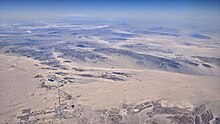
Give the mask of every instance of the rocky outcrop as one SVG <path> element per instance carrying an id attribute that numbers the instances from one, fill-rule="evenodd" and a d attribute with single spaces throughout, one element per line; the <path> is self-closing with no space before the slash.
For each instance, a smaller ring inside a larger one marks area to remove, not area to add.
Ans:
<path id="1" fill-rule="evenodd" d="M 17 119 L 20 119 L 20 122 L 27 123 L 32 122 L 39 123 L 47 121 L 42 117 L 45 115 L 49 117 L 52 115 L 53 119 L 67 120 L 70 119 L 72 123 L 81 124 L 87 123 L 104 124 L 116 124 L 129 123 L 133 123 L 160 124 L 209 124 L 213 120 L 214 124 L 219 124 L 220 118 L 218 117 L 214 118 L 213 114 L 211 110 L 207 110 L 204 104 L 194 108 L 193 110 L 189 110 L 186 108 L 181 108 L 172 106 L 172 107 L 161 104 L 160 100 L 154 101 L 148 101 L 137 104 L 129 104 L 125 103 L 121 104 L 118 108 L 104 109 L 94 110 L 89 106 L 78 104 L 72 104 L 71 100 L 76 98 L 67 93 L 62 90 L 58 90 L 59 96 L 58 100 L 59 100 L 58 104 L 55 108 L 51 108 L 46 110 L 39 110 L 35 111 L 30 109 L 25 109 L 21 110 L 21 115 L 17 115 Z"/>
<path id="2" fill-rule="evenodd" d="M 203 123 L 208 123 L 214 118 L 213 114 L 211 110 L 207 110 L 201 114 L 201 119 Z"/>
<path id="3" fill-rule="evenodd" d="M 199 106 L 194 108 L 192 114 L 195 118 L 195 124 L 209 124 L 210 122 L 214 117 L 212 111 L 209 109 L 207 110 L 204 104 L 203 104 Z"/>
<path id="4" fill-rule="evenodd" d="M 199 115 L 206 110 L 206 108 L 204 104 L 203 104 L 199 106 L 194 108 L 193 113 L 194 117 L 195 116 Z"/>

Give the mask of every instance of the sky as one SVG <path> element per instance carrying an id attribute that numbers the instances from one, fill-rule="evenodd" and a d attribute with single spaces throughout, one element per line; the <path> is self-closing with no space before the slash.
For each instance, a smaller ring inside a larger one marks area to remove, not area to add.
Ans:
<path id="1" fill-rule="evenodd" d="M 201 20 L 209 22 L 215 21 L 216 22 L 220 22 L 220 0 L 0 0 L 0 19 L 15 18 L 19 18 L 23 19 L 30 18 L 55 17 L 60 16 L 76 16 L 95 17 L 113 19 L 117 18 L 144 19 L 167 20 L 174 20 L 178 21 L 189 20 L 195 20 L 193 21 Z"/>

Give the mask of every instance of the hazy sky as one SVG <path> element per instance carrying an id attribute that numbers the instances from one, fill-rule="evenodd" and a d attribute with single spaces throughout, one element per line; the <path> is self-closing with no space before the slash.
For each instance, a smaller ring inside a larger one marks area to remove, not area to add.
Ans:
<path id="1" fill-rule="evenodd" d="M 185 20 L 194 20 L 213 21 L 218 22 L 220 17 L 219 18 L 220 12 L 220 0 L 0 0 L 0 19 L 7 18 L 35 18 L 44 17 L 67 16 L 87 16 L 91 17 L 112 18 L 122 18 L 120 19 L 126 18 L 147 19 L 151 19 L 178 20 L 180 21 Z"/>

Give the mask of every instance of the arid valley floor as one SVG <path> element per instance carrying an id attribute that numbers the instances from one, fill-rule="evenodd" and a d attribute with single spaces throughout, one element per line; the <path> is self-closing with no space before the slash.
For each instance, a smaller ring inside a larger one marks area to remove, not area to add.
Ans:
<path id="1" fill-rule="evenodd" d="M 32 22 L 1 23 L 0 28 L 0 123 L 12 124 L 23 123 L 56 123 L 71 124 L 75 123 L 82 124 L 103 124 L 107 123 L 120 124 L 207 124 L 209 123 L 220 124 L 220 47 L 219 36 L 213 33 L 201 32 L 164 27 L 152 27 L 140 29 L 125 21 L 115 21 L 97 20 L 74 17 L 70 18 L 51 20 Z"/>

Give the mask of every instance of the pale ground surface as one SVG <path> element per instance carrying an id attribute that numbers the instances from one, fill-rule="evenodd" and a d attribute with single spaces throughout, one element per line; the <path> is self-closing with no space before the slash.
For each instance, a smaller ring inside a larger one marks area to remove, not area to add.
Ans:
<path id="1" fill-rule="evenodd" d="M 95 124 L 122 123 L 140 124 L 145 123 L 156 124 L 184 123 L 196 124 L 214 122 L 220 122 L 220 44 L 219 26 L 197 25 L 202 29 L 185 26 L 181 26 L 177 30 L 173 24 L 162 27 L 156 27 L 147 21 L 142 24 L 130 24 L 129 21 L 112 20 L 112 21 L 81 18 L 69 18 L 35 20 L 28 22 L 24 21 L 12 22 L 3 22 L 0 26 L 0 123 L 76 123 L 80 124 L 91 123 Z"/>
<path id="2" fill-rule="evenodd" d="M 93 79 L 81 78 L 81 83 L 69 83 L 59 89 L 72 95 L 75 98 L 68 103 L 73 104 L 79 104 L 88 105 L 95 109 L 101 109 L 115 107 L 124 102 L 129 103 L 136 103 L 146 101 L 161 99 L 166 99 L 170 105 L 177 105 L 180 107 L 187 107 L 191 108 L 197 105 L 203 104 L 212 109 L 215 115 L 220 116 L 220 82 L 219 84 L 220 77 L 216 76 L 197 76 L 182 74 L 160 71 L 153 70 L 129 69 L 118 69 L 96 68 L 86 67 L 83 65 L 84 68 L 91 69 L 91 73 L 94 74 L 104 71 L 123 71 L 131 73 L 132 77 L 124 81 L 113 81 L 101 79 Z M 41 74 L 46 75 L 52 72 L 52 70 L 49 71 L 40 69 L 43 65 L 34 66 L 39 63 L 34 60 L 23 57 L 13 56 L 12 55 L 0 54 L 0 117 L 1 123 L 7 122 L 12 123 L 18 122 L 16 116 L 20 114 L 21 109 L 30 108 L 33 110 L 39 110 L 52 108 L 58 104 L 57 101 L 58 95 L 56 90 L 49 90 L 41 88 L 37 88 L 40 79 L 35 79 L 34 76 Z M 76 73 L 67 70 L 68 73 Z M 87 82 L 89 83 L 82 83 Z"/>

